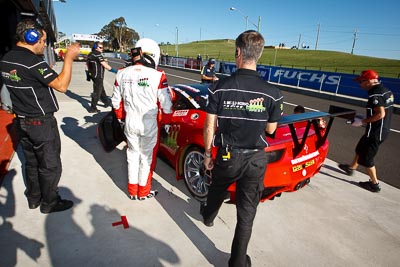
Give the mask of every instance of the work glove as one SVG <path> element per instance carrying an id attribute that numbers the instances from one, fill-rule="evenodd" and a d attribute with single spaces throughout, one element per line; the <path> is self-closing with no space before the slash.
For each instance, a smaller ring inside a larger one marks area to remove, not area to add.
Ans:
<path id="1" fill-rule="evenodd" d="M 363 125 L 362 120 L 361 118 L 358 118 L 356 116 L 351 124 L 351 126 L 357 127 L 361 127 Z"/>

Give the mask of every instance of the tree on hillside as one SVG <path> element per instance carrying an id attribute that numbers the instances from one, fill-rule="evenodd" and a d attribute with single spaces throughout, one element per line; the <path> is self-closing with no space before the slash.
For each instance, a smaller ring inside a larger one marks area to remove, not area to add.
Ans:
<path id="1" fill-rule="evenodd" d="M 139 34 L 135 30 L 128 27 L 124 18 L 121 17 L 113 20 L 102 28 L 98 35 L 104 36 L 107 41 L 107 45 L 110 47 L 111 46 L 114 51 L 125 51 L 133 46 L 134 42 L 139 41 Z"/>

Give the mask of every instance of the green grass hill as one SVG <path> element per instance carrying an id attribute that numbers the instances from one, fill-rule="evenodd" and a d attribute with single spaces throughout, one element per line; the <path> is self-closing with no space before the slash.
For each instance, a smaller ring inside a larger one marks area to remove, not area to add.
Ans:
<path id="1" fill-rule="evenodd" d="M 400 60 L 387 59 L 381 58 L 353 55 L 349 53 L 308 49 L 277 49 L 266 47 L 258 64 L 266 65 L 305 69 L 344 73 L 357 74 L 366 69 L 373 69 L 378 72 L 381 77 L 400 78 Z M 201 54 L 204 60 L 207 57 L 213 57 L 220 61 L 225 61 L 234 62 L 235 40 L 225 39 L 223 40 L 210 40 L 200 41 L 183 44 L 178 44 L 179 57 L 183 57 L 196 58 L 198 54 Z M 161 50 L 171 56 L 176 56 L 176 46 L 173 44 L 169 45 L 161 45 Z"/>

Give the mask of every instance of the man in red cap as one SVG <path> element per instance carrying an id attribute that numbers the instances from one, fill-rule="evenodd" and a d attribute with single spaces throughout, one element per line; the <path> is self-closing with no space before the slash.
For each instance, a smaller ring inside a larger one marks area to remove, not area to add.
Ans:
<path id="1" fill-rule="evenodd" d="M 360 84 L 360 87 L 368 91 L 368 101 L 366 107 L 366 118 L 361 121 L 362 123 L 366 125 L 366 131 L 359 141 L 355 149 L 355 156 L 353 161 L 350 165 L 346 164 L 339 164 L 339 168 L 343 170 L 348 175 L 352 175 L 359 165 L 366 167 L 370 180 L 365 182 L 359 182 L 359 186 L 372 192 L 378 192 L 381 190 L 378 179 L 374 162 L 374 158 L 377 154 L 379 146 L 388 136 L 390 129 L 391 116 L 393 111 L 394 97 L 392 92 L 387 89 L 379 82 L 377 73 L 373 70 L 365 70 L 357 77 L 354 80 Z"/>

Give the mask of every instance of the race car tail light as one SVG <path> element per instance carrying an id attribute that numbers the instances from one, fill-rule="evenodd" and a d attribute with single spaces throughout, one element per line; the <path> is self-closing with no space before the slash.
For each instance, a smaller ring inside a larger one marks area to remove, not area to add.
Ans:
<path id="1" fill-rule="evenodd" d="M 285 149 L 278 149 L 280 150 L 275 150 L 266 152 L 268 159 L 268 163 L 273 163 L 279 161 L 282 157 L 285 151 Z"/>

